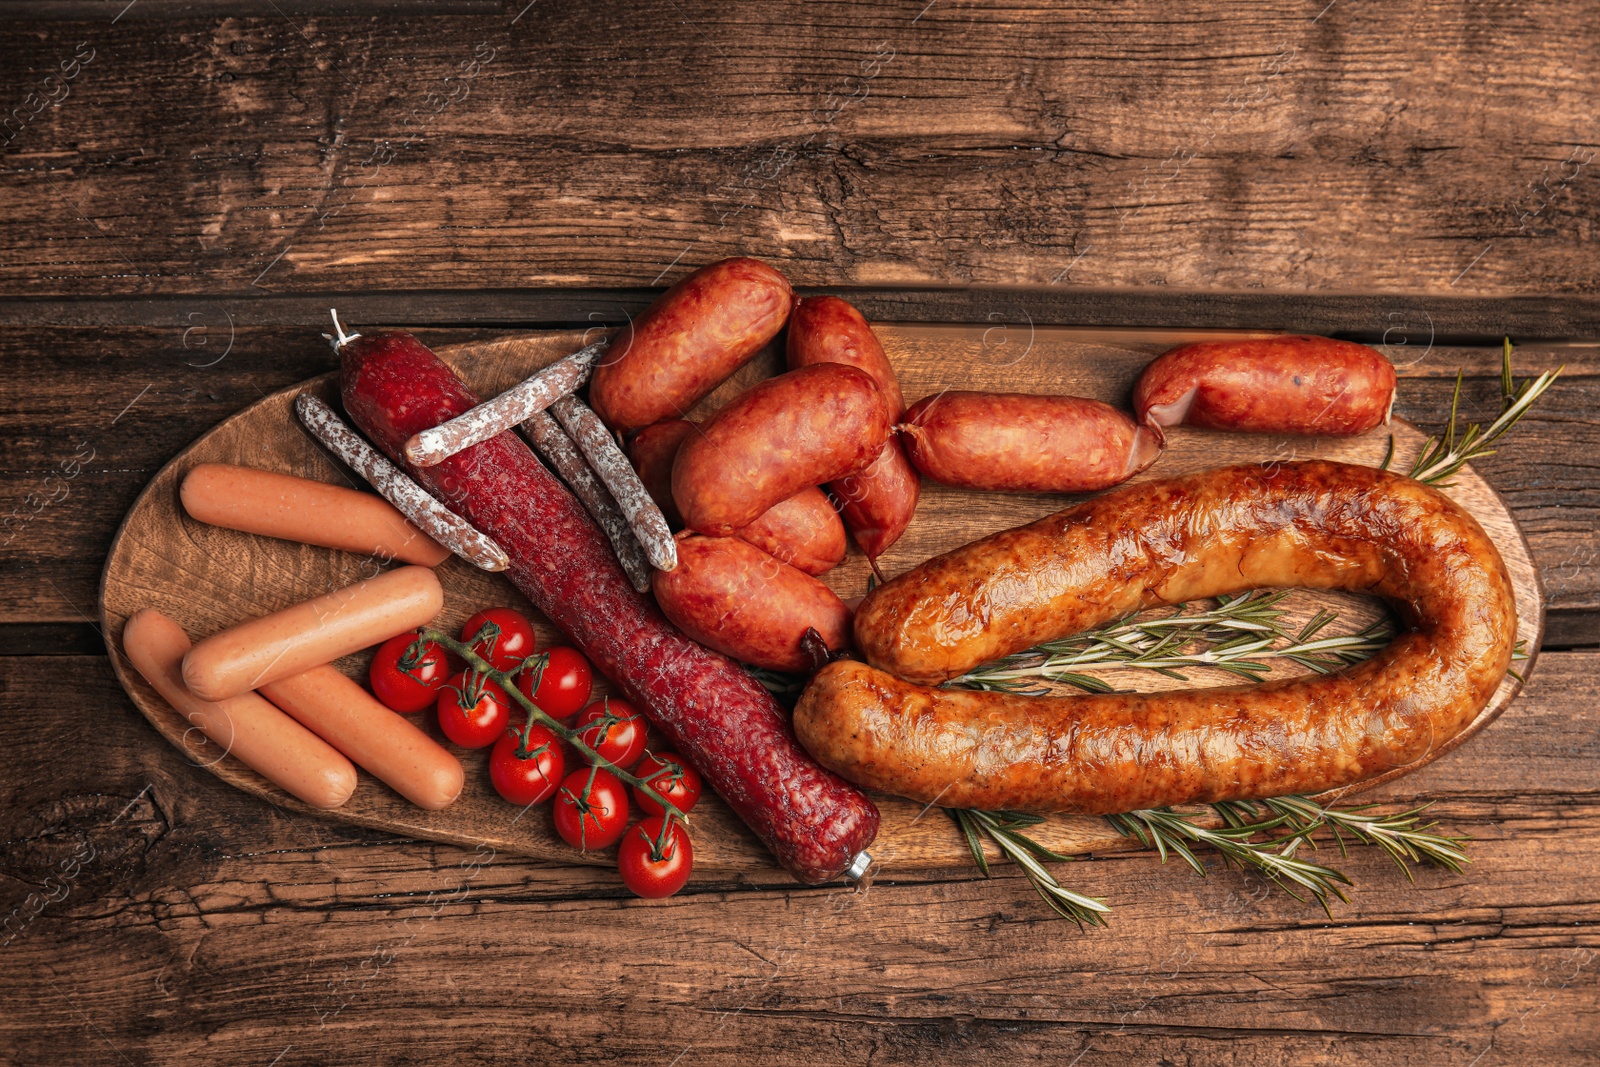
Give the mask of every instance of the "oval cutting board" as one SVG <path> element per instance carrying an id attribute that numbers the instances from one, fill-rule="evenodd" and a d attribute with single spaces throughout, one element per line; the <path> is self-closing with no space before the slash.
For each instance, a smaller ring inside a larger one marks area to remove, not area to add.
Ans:
<path id="1" fill-rule="evenodd" d="M 205 526 L 183 514 L 176 491 L 184 473 L 201 462 L 232 462 L 350 485 L 355 478 L 302 431 L 290 408 L 295 395 L 309 390 L 338 406 L 336 376 L 330 374 L 274 394 L 223 422 L 168 463 L 138 498 L 114 540 L 102 581 L 101 614 L 115 671 L 142 714 L 200 768 L 284 808 L 411 836 L 507 851 L 560 862 L 609 864 L 609 852 L 579 854 L 554 835 L 547 807 L 524 812 L 501 801 L 487 781 L 487 750 L 463 752 L 468 784 L 458 802 L 441 812 L 420 811 L 363 772 L 360 786 L 345 807 L 329 812 L 310 810 L 204 740 L 133 671 L 121 651 L 122 624 L 133 611 L 152 606 L 175 618 L 195 638 L 374 574 L 373 561 L 349 554 Z M 1139 371 L 1153 355 L 1178 342 L 1204 336 L 1193 332 L 1030 330 L 1027 337 L 997 337 L 995 326 L 877 326 L 909 401 L 953 385 L 966 389 L 1084 395 L 1123 404 Z M 927 484 L 915 522 L 880 564 L 889 576 L 972 539 L 1049 514 L 1074 502 L 1066 496 L 973 493 Z M 1235 435 L 1180 429 L 1171 434 L 1169 449 L 1144 478 L 1165 476 L 1232 462 L 1325 458 L 1378 465 L 1388 445 L 1388 431 L 1352 440 Z M 971 862 L 963 839 L 947 816 L 901 799 L 879 795 L 883 824 L 874 852 L 880 871 L 958 866 Z M 1449 492 L 1477 517 L 1501 549 L 1516 590 L 1520 638 L 1530 657 L 1537 655 L 1543 626 L 1543 599 L 1526 543 L 1500 497 L 1469 469 Z M 481 396 L 491 396 L 582 345 L 580 333 L 569 331 L 505 337 L 439 350 Z M 727 874 L 777 868 L 769 853 L 710 792 L 692 814 L 697 874 Z M 438 626 L 453 629 L 481 607 L 506 603 L 533 614 L 525 599 L 507 581 L 452 558 L 438 569 L 448 600 Z M 1052 817 L 1034 835 L 1062 852 L 1081 853 L 1129 847 L 1097 817 Z M 1298 591 L 1285 602 L 1300 619 L 1328 606 L 1341 613 L 1335 631 L 1357 630 L 1383 613 L 1375 603 L 1344 594 Z M 1522 686 L 1509 674 L 1489 705 L 1461 735 L 1420 762 L 1365 784 L 1390 780 L 1438 758 L 1495 719 Z M 696 417 L 710 412 L 754 381 L 781 370 L 781 353 L 769 349 L 706 400 Z M 1105 677 L 1119 688 L 1158 689 L 1237 682 L 1216 672 L 1194 672 L 1187 683 L 1126 669 Z M 824 578 L 842 597 L 866 592 L 867 562 L 853 548 L 850 558 Z M 1397 419 L 1395 469 L 1406 470 L 1425 436 Z M 364 681 L 368 654 L 340 660 L 339 668 Z M 559 639 L 550 624 L 539 618 L 542 646 Z M 440 738 L 431 715 L 416 718 Z M 1532 658 L 1516 667 L 1525 678 Z"/>

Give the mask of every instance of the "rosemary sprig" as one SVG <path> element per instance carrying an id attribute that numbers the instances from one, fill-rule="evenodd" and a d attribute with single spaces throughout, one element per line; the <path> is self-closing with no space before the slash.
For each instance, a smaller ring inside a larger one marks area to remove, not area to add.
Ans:
<path id="1" fill-rule="evenodd" d="M 1486 427 L 1473 423 L 1462 430 L 1458 429 L 1458 415 L 1464 374 L 1458 370 L 1450 411 L 1450 418 L 1444 433 L 1428 439 L 1409 473 L 1416 480 L 1442 488 L 1452 484 L 1444 480 L 1460 471 L 1468 462 L 1496 454 L 1490 446 L 1512 429 L 1564 370 L 1564 366 L 1518 384 L 1514 384 L 1511 365 L 1513 346 L 1508 336 L 1504 341 L 1501 378 L 1502 396 L 1502 412 Z"/>
<path id="2" fill-rule="evenodd" d="M 1286 612 L 1278 606 L 1290 591 L 1267 594 L 1255 592 L 1219 597 L 1214 608 L 1186 615 L 1187 605 L 1179 605 L 1173 614 L 1145 620 L 1130 616 L 1102 628 L 1044 644 L 979 667 L 946 684 L 950 686 L 1037 695 L 1048 692 L 1037 680 L 1069 683 L 1094 692 L 1112 692 L 1110 684 L 1083 672 L 1111 668 L 1144 668 L 1181 680 L 1187 680 L 1181 669 L 1207 667 L 1231 673 L 1249 681 L 1259 681 L 1273 669 L 1267 660 L 1284 658 L 1320 673 L 1329 673 L 1370 657 L 1393 637 L 1393 626 L 1385 619 L 1355 634 L 1317 637 L 1338 615 L 1323 609 L 1296 632 L 1285 621 Z"/>
<path id="3" fill-rule="evenodd" d="M 1022 831 L 1043 821 L 1043 816 L 1023 813 L 956 809 L 945 809 L 963 832 L 975 863 L 985 877 L 990 877 L 990 869 L 984 852 L 980 835 L 989 837 L 1007 857 L 1020 866 L 1039 895 L 1056 913 L 1077 923 L 1081 929 L 1086 925 L 1106 926 L 1105 915 L 1110 910 L 1103 900 L 1077 893 L 1062 886 L 1040 861 L 1066 861 L 1072 858 L 1052 851 L 1026 835 Z"/>
<path id="4" fill-rule="evenodd" d="M 1221 854 L 1224 864 L 1260 872 L 1297 899 L 1304 900 L 1301 891 L 1308 893 L 1328 912 L 1330 896 L 1348 901 L 1341 886 L 1352 885 L 1348 877 L 1338 870 L 1296 857 L 1295 853 L 1308 838 L 1310 831 L 1295 830 L 1285 835 L 1257 840 L 1258 836 L 1288 824 L 1289 816 L 1277 815 L 1254 822 L 1211 828 L 1197 824 L 1195 814 L 1162 808 L 1105 817 L 1116 831 L 1157 850 L 1163 863 L 1175 853 L 1202 877 L 1208 872 L 1191 847 L 1195 844 L 1208 846 Z"/>
<path id="5" fill-rule="evenodd" d="M 1262 811 L 1282 820 L 1283 825 L 1315 847 L 1310 835 L 1325 828 L 1331 831 L 1343 856 L 1347 854 L 1346 832 L 1358 843 L 1380 847 L 1411 879 L 1410 864 L 1425 862 L 1459 874 L 1470 860 L 1461 846 L 1470 838 L 1446 836 L 1429 832 L 1438 824 L 1434 822 L 1419 825 L 1421 814 L 1431 807 L 1431 803 L 1390 815 L 1371 814 L 1372 804 L 1346 809 L 1324 808 L 1304 796 L 1286 796 L 1258 801 L 1232 801 L 1211 805 L 1229 825 L 1242 825 L 1260 817 Z"/>

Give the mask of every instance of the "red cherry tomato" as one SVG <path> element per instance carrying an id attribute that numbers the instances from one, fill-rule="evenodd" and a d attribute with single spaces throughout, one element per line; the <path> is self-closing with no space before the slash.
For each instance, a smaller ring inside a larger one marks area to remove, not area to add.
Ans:
<path id="1" fill-rule="evenodd" d="M 509 803 L 524 807 L 540 803 L 549 798 L 558 788 L 564 772 L 564 759 L 559 739 L 544 726 L 535 723 L 528 726 L 526 739 L 516 728 L 506 730 L 495 743 L 489 761 L 490 779 L 497 792 Z"/>
<path id="2" fill-rule="evenodd" d="M 581 850 L 605 848 L 616 842 L 627 827 L 629 812 L 627 790 L 616 776 L 603 768 L 593 767 L 570 772 L 562 782 L 553 805 L 553 821 L 558 834 L 570 845 Z"/>
<path id="3" fill-rule="evenodd" d="M 663 817 L 655 815 L 632 826 L 623 838 L 618 853 L 618 868 L 625 885 L 638 896 L 648 898 L 668 897 L 679 891 L 687 882 L 692 869 L 693 853 L 690 839 L 681 822 L 674 818 L 665 828 Z"/>
<path id="4" fill-rule="evenodd" d="M 439 691 L 450 675 L 448 659 L 443 649 L 433 642 L 423 643 L 417 633 L 405 633 L 393 637 L 380 646 L 369 669 L 369 679 L 373 692 L 384 705 L 394 711 L 408 714 L 422 711 L 436 702 Z"/>
<path id="5" fill-rule="evenodd" d="M 647 782 L 679 811 L 686 813 L 694 807 L 702 793 L 702 780 L 698 772 L 676 753 L 657 754 L 646 752 L 641 762 L 634 770 L 634 774 Z M 634 799 L 641 811 L 649 815 L 663 815 L 663 806 L 642 792 L 638 787 L 633 787 Z"/>
<path id="6" fill-rule="evenodd" d="M 466 748 L 481 748 L 494 743 L 507 728 L 509 721 L 509 707 L 505 696 L 488 676 L 468 671 L 454 674 L 439 694 L 437 708 L 440 727 L 452 742 Z"/>
<path id="7" fill-rule="evenodd" d="M 518 611 L 505 607 L 494 607 L 480 611 L 468 619 L 462 629 L 460 639 L 498 670 L 508 671 L 514 669 L 527 657 L 535 652 L 535 633 L 529 620 Z"/>
<path id="8" fill-rule="evenodd" d="M 645 753 L 646 737 L 646 722 L 632 704 L 618 697 L 607 697 L 586 706 L 580 714 L 575 725 L 582 741 L 595 750 L 603 759 L 625 770 L 631 770 Z"/>
<path id="9" fill-rule="evenodd" d="M 592 672 L 588 661 L 575 649 L 565 646 L 557 646 L 547 650 L 542 656 L 531 661 L 517 677 L 518 688 L 551 717 L 563 721 L 570 719 L 588 702 L 592 686 Z"/>

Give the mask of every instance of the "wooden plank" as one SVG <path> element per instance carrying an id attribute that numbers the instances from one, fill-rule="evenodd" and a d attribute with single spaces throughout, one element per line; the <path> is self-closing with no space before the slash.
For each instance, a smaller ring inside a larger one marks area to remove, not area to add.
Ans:
<path id="1" fill-rule="evenodd" d="M 0 1020 L 0 1042 L 18 1062 L 140 1062 L 202 1057 L 209 1062 L 425 1061 L 536 1049 L 546 1061 L 692 1060 L 702 1063 L 834 1062 L 947 1063 L 1025 1055 L 1088 1063 L 1160 1060 L 1269 1063 L 1581 1063 L 1600 1055 L 1600 901 L 1595 894 L 1600 806 L 1591 768 L 1600 751 L 1600 712 L 1586 696 L 1600 653 L 1549 653 L 1525 693 L 1492 731 L 1401 785 L 1431 799 L 1447 830 L 1472 834 L 1474 864 L 1461 876 L 1421 870 L 1414 885 L 1366 849 L 1341 862 L 1358 886 L 1331 920 L 1232 871 L 1201 879 L 1137 853 L 1095 858 L 1061 868 L 1069 882 L 1114 904 L 1112 928 L 1086 934 L 1050 918 L 1008 867 L 987 883 L 969 869 L 879 882 L 866 892 L 697 881 L 685 895 L 655 903 L 627 899 L 609 873 L 553 868 L 294 818 L 217 783 L 159 740 L 122 697 L 104 659 L 0 658 L 0 740 L 11 765 L 0 820 L 7 842 L 0 912 L 29 917 L 11 939 L 0 989 L 13 1009 Z M 95 707 L 96 760 L 61 758 L 84 743 L 83 707 Z M 61 863 L 92 853 L 67 880 Z"/>
<path id="2" fill-rule="evenodd" d="M 166 460 L 225 417 L 272 391 L 335 367 L 315 324 L 291 329 L 230 325 L 212 308 L 196 307 L 193 320 L 178 316 L 159 327 L 97 329 L 90 340 L 78 329 L 0 329 L 0 357 L 12 370 L 18 402 L 0 413 L 0 431 L 11 444 L 0 464 L 9 477 L 0 517 L 10 517 L 12 538 L 0 563 L 0 610 L 10 622 L 80 623 L 92 620 L 100 572 L 111 536 L 138 492 Z M 1540 403 L 1499 454 L 1480 466 L 1487 479 L 1505 496 L 1530 540 L 1563 645 L 1600 642 L 1600 533 L 1600 481 L 1585 457 L 1600 448 L 1600 423 L 1594 415 L 1600 383 L 1600 347 L 1543 345 L 1520 351 L 1517 366 L 1528 373 L 1567 364 L 1569 374 Z M 1494 414 L 1499 356 L 1494 350 L 1434 345 L 1417 336 L 1405 347 L 1394 334 L 1388 351 L 1403 365 L 1397 414 L 1425 427 L 1438 427 L 1446 416 L 1455 370 L 1468 370 L 1465 414 L 1481 419 Z M 1027 346 L 1049 336 L 1096 345 L 1108 380 L 1130 380 L 1151 349 L 1139 337 L 1173 338 L 1174 333 L 1042 332 L 1019 321 L 957 328 L 978 369 L 1038 358 Z M 480 330 L 419 330 L 432 345 L 485 336 Z M 930 365 L 918 380 L 930 390 L 945 379 Z M 63 479 L 74 458 L 93 453 L 76 478 Z M 64 489 L 67 495 L 34 513 L 31 509 Z M 1062 389 L 1088 389 L 1093 383 L 1062 382 Z"/>
<path id="3" fill-rule="evenodd" d="M 1585 247 L 1600 210 L 1594 185 L 1596 12 L 1575 0 L 1511 8 L 1424 0 L 1378 6 L 1303 0 L 1178 14 L 1160 0 L 1056 6 L 865 5 L 654 0 L 633 5 L 504 7 L 499 15 L 128 19 L 6 22 L 0 29 L 0 97 L 12 118 L 0 164 L 0 292 L 13 295 L 288 292 L 359 288 L 467 289 L 489 284 L 648 286 L 691 265 L 742 252 L 778 261 L 804 284 L 897 285 L 977 284 L 1513 295 L 1597 291 L 1600 267 Z M 45 84 L 67 62 L 72 79 Z"/>

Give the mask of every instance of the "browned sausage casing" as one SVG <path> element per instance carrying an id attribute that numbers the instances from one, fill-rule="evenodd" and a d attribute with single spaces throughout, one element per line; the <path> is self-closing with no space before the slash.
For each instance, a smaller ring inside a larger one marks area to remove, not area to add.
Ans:
<path id="1" fill-rule="evenodd" d="M 1179 804 L 1322 792 L 1410 764 L 1452 740 L 1488 702 L 1509 665 L 1517 628 L 1514 594 L 1498 551 L 1475 520 L 1441 492 L 1401 476 L 1364 467 L 1318 461 L 1264 466 L 1234 466 L 1123 488 L 1030 525 L 989 537 L 930 561 L 876 589 L 856 612 L 856 645 L 874 666 L 840 661 L 819 672 L 802 696 L 793 718 L 799 738 L 819 761 L 859 785 L 954 807 L 1110 813 Z M 1340 673 L 1247 686 L 1160 693 L 1035 697 L 925 687 L 959 675 L 981 663 L 1145 609 L 1258 587 L 1343 588 L 1388 598 L 1408 627 L 1375 657 Z"/>
<path id="2" fill-rule="evenodd" d="M 809 485 L 770 508 L 751 523 L 733 531 L 733 535 L 814 576 L 825 572 L 842 561 L 847 551 L 846 534 L 836 509 L 821 490 Z M 674 528 L 683 526 L 671 493 L 671 469 L 681 442 L 697 427 L 687 420 L 669 420 L 646 427 L 635 436 L 629 450 L 641 479 Z"/>
<path id="3" fill-rule="evenodd" d="M 767 509 L 805 487 L 839 479 L 866 466 L 880 453 L 889 434 L 891 418 L 887 403 L 871 377 L 857 367 L 826 362 L 786 373 L 760 382 L 726 406 L 681 445 L 672 473 L 672 494 L 688 528 L 704 533 L 725 535 L 752 522 Z"/>
<path id="4" fill-rule="evenodd" d="M 790 369 L 830 362 L 856 366 L 873 377 L 889 406 L 892 418 L 899 418 L 905 408 L 901 390 L 884 350 L 863 315 L 847 301 L 829 295 L 801 299 L 790 318 L 787 341 L 787 361 Z M 845 523 L 868 558 L 875 559 L 899 539 L 913 518 L 920 494 L 920 480 L 898 439 L 892 437 L 868 467 L 829 486 L 838 500 Z"/>
<path id="5" fill-rule="evenodd" d="M 1162 354 L 1144 370 L 1134 390 L 1134 408 L 1140 420 L 1157 429 L 1183 424 L 1228 431 L 1354 436 L 1388 421 L 1396 390 L 1396 372 L 1388 359 L 1372 348 L 1352 342 L 1314 336 L 1285 337 L 1208 342 L 1184 345 Z"/>
<path id="6" fill-rule="evenodd" d="M 800 643 L 807 628 L 815 628 L 832 651 L 848 648 L 850 637 L 850 610 L 826 585 L 737 538 L 688 536 L 679 539 L 679 566 L 670 572 L 654 572 L 654 593 L 663 612 L 686 634 L 708 647 L 746 663 L 775 670 L 797 672 L 808 670 L 811 664 Z"/>
<path id="7" fill-rule="evenodd" d="M 590 386 L 590 404 L 611 427 L 625 434 L 661 420 L 679 417 L 758 352 L 780 332 L 794 303 L 791 287 L 782 274 L 757 260 L 733 257 L 697 270 L 673 286 L 613 338 L 594 370 Z"/>
<path id="8" fill-rule="evenodd" d="M 1089 492 L 1114 486 L 1149 466 L 1159 454 L 1159 438 L 1122 411 L 1092 399 L 1067 396 L 948 391 L 922 399 L 907 411 L 899 427 L 912 462 L 924 476 L 948 485 L 981 490 L 1050 492 Z"/>

